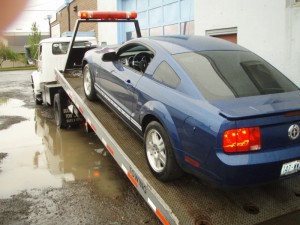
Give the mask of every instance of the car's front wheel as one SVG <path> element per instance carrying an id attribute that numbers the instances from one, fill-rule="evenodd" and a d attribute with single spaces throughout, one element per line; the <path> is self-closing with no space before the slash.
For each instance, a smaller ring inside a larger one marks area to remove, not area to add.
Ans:
<path id="1" fill-rule="evenodd" d="M 83 72 L 83 81 L 84 91 L 87 98 L 92 101 L 96 99 L 96 93 L 94 85 L 95 84 L 94 79 L 94 78 L 90 72 L 90 69 L 88 64 L 87 63 L 84 67 Z"/>
<path id="2" fill-rule="evenodd" d="M 167 181 L 175 179 L 180 177 L 183 173 L 183 172 L 177 163 L 173 150 L 171 143 L 167 134 L 165 130 L 161 124 L 156 121 L 151 121 L 146 128 L 144 138 L 144 146 L 146 154 L 148 164 L 152 172 L 156 178 L 162 181 Z"/>

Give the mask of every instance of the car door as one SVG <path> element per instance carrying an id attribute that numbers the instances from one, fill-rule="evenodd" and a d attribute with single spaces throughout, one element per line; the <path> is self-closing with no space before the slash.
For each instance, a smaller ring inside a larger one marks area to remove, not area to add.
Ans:
<path id="1" fill-rule="evenodd" d="M 130 44 L 124 46 L 117 52 L 118 60 L 111 63 L 111 64 L 106 71 L 100 71 L 100 86 L 107 92 L 108 96 L 111 100 L 114 107 L 124 116 L 129 120 L 132 116 L 133 109 L 136 108 L 137 98 L 135 88 L 139 80 L 143 75 L 144 72 L 139 68 L 139 62 L 142 61 L 142 58 L 136 59 L 135 65 L 133 65 L 133 60 L 138 53 L 146 52 L 150 55 L 153 56 L 152 52 L 147 48 L 140 44 Z"/>

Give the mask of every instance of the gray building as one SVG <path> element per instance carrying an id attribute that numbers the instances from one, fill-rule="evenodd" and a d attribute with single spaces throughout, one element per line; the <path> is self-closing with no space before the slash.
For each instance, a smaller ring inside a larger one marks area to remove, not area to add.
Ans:
<path id="1" fill-rule="evenodd" d="M 25 51 L 24 46 L 27 45 L 29 36 L 32 33 L 30 32 L 4 32 L 1 39 L 0 40 L 2 42 L 7 46 L 17 53 L 25 53 Z M 44 32 L 42 33 L 41 34 L 41 39 L 44 39 L 49 37 L 49 33 L 48 32 Z"/>

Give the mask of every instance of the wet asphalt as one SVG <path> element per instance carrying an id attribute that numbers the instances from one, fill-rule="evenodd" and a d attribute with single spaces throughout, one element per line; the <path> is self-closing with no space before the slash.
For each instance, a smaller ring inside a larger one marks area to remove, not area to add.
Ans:
<path id="1" fill-rule="evenodd" d="M 33 100 L 30 77 L 32 71 L 14 71 L 10 72 L 0 72 L 0 214 L 0 225 L 15 224 L 107 224 L 161 224 L 146 203 L 135 189 L 114 160 L 103 146 L 95 134 L 87 134 L 83 128 L 60 130 L 55 126 L 52 108 L 45 106 L 36 106 Z"/>

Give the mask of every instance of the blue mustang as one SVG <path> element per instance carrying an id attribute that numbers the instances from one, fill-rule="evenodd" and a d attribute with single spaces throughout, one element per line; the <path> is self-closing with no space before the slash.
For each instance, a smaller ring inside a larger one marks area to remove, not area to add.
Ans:
<path id="1" fill-rule="evenodd" d="M 94 49 L 87 52 L 83 61 L 83 83 L 86 96 L 90 101 L 98 97 L 106 103 L 131 127 L 144 138 L 144 144 L 147 161 L 152 172 L 159 180 L 166 181 L 180 177 L 184 171 L 200 177 L 207 178 L 224 186 L 245 186 L 270 182 L 300 174 L 300 92 L 297 86 L 264 60 L 243 47 L 216 38 L 193 36 L 165 36 L 161 37 L 138 38 L 125 43 L 117 49 Z"/>

